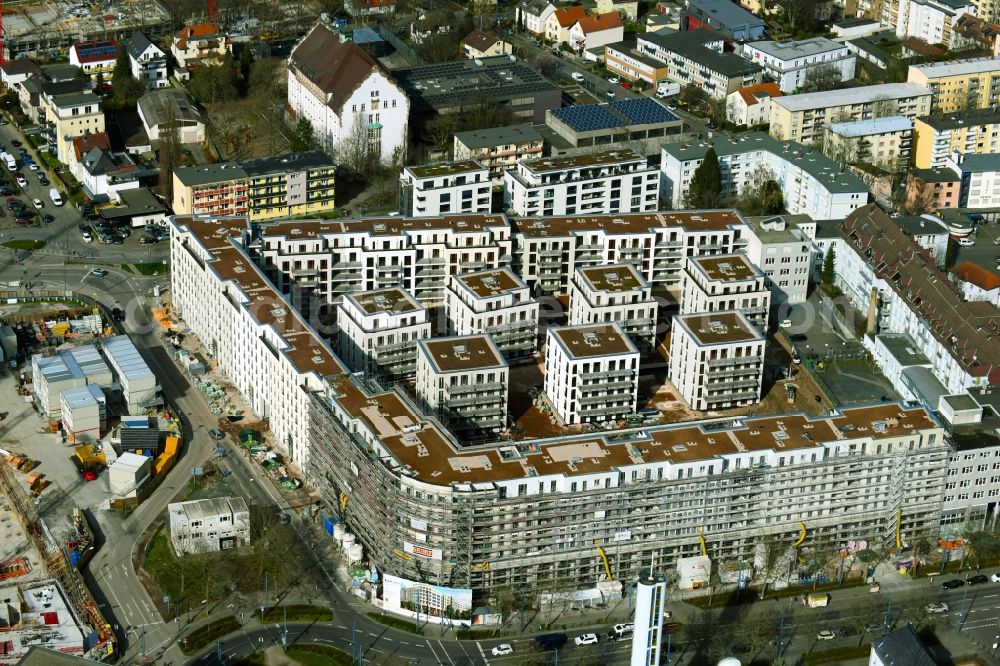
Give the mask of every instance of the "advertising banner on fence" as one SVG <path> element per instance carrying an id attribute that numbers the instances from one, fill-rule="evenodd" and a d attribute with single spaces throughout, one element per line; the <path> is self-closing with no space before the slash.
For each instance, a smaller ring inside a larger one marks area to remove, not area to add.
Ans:
<path id="1" fill-rule="evenodd" d="M 469 622 L 472 609 L 472 589 L 443 587 L 409 580 L 386 574 L 383 580 L 383 607 L 386 611 L 414 617 L 418 612 L 420 617 L 431 623 L 438 621 L 448 623 Z"/>

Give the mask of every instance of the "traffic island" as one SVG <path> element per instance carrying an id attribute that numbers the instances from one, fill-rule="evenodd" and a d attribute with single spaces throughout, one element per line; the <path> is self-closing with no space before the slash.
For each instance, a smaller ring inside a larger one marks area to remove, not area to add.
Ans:
<path id="1" fill-rule="evenodd" d="M 183 653 L 187 655 L 193 654 L 220 638 L 239 630 L 241 625 L 235 616 L 228 616 L 204 625 L 196 629 L 180 640 L 179 644 Z"/>

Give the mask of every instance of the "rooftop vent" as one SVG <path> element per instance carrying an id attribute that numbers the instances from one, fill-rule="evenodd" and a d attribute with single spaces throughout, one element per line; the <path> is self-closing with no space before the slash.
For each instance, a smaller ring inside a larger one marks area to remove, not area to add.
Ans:
<path id="1" fill-rule="evenodd" d="M 726 334 L 728 332 L 728 328 L 723 322 L 714 320 L 709 322 L 708 327 L 709 331 L 715 334 L 722 335 Z"/>
<path id="2" fill-rule="evenodd" d="M 456 356 L 465 356 L 469 354 L 469 349 L 467 345 L 461 344 L 457 344 L 453 346 L 453 351 Z"/>
<path id="3" fill-rule="evenodd" d="M 584 342 L 589 345 L 594 347 L 599 346 L 600 342 L 599 338 L 597 334 L 592 332 L 588 332 L 583 334 Z"/>

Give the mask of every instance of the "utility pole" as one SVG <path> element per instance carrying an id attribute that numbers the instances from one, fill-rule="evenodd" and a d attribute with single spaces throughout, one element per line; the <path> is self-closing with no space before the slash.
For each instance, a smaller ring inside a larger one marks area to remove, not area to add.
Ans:
<path id="1" fill-rule="evenodd" d="M 221 647 L 221 641 L 216 641 L 217 651 L 217 658 L 220 664 L 224 663 Z"/>
<path id="2" fill-rule="evenodd" d="M 882 633 L 883 637 L 887 635 L 889 631 L 891 623 L 891 599 L 887 603 L 887 607 L 884 616 L 882 629 Z"/>
<path id="3" fill-rule="evenodd" d="M 778 639 L 776 642 L 776 659 L 780 657 L 782 652 L 782 648 L 784 628 L 784 617 L 782 616 L 779 620 L 779 632 Z"/>
<path id="4" fill-rule="evenodd" d="M 145 634 L 145 627 L 143 627 L 141 631 L 140 638 L 140 648 L 141 658 L 142 664 L 146 662 Z"/>
<path id="5" fill-rule="evenodd" d="M 672 632 L 667 634 L 667 643 L 665 659 L 665 666 L 670 666 L 671 660 L 672 635 Z"/>
<path id="6" fill-rule="evenodd" d="M 283 606 L 284 622 L 284 627 L 282 637 L 282 643 L 283 649 L 287 649 L 288 645 L 287 640 L 288 636 L 287 617 L 287 603 Z"/>
<path id="7" fill-rule="evenodd" d="M 969 604 L 968 597 L 968 590 L 966 586 L 963 592 L 963 594 L 961 610 L 957 619 L 957 630 L 961 632 L 967 617 Z"/>

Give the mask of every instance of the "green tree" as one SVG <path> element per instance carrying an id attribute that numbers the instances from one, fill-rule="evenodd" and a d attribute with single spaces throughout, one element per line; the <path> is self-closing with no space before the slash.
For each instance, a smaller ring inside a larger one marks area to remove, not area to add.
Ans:
<path id="1" fill-rule="evenodd" d="M 299 152 L 311 149 L 316 144 L 314 130 L 310 121 L 306 118 L 299 117 L 294 128 L 289 149 L 293 152 Z"/>
<path id="2" fill-rule="evenodd" d="M 161 192 L 168 202 L 172 200 L 173 178 L 173 172 L 179 164 L 181 156 L 181 147 L 176 109 L 173 103 L 167 103 L 165 107 L 160 131 L 158 160 L 159 164 L 159 184 Z"/>
<path id="3" fill-rule="evenodd" d="M 137 100 L 145 91 L 145 85 L 132 75 L 130 61 L 124 43 L 121 43 L 112 76 L 111 82 L 113 94 L 111 106 L 118 109 L 130 108 L 135 107 Z"/>
<path id="4" fill-rule="evenodd" d="M 833 246 L 831 245 L 825 255 L 821 275 L 822 284 L 833 285 L 835 274 L 835 251 Z"/>
<path id="5" fill-rule="evenodd" d="M 695 170 L 688 190 L 684 198 L 684 206 L 688 208 L 701 209 L 718 207 L 723 199 L 721 189 L 722 185 L 721 176 L 717 155 L 714 149 L 710 147 L 701 163 Z"/>

